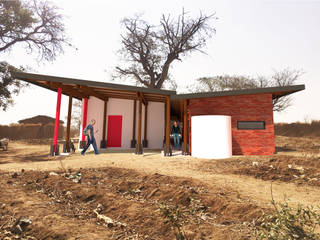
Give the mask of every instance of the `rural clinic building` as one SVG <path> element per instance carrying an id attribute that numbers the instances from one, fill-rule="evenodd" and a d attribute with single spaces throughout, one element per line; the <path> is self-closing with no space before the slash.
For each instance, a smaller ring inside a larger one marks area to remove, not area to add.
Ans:
<path id="1" fill-rule="evenodd" d="M 182 127 L 182 152 L 189 155 L 192 150 L 191 137 L 191 117 L 199 115 L 224 115 L 231 116 L 232 142 L 232 155 L 272 155 L 275 151 L 274 125 L 273 118 L 273 99 L 285 96 L 305 89 L 305 85 L 299 85 L 280 87 L 263 88 L 216 92 L 185 94 L 177 94 L 173 91 L 154 89 L 117 84 L 90 81 L 20 72 L 14 72 L 13 77 L 57 92 L 56 122 L 59 126 L 59 120 L 61 100 L 61 93 L 69 96 L 67 128 L 64 151 L 69 151 L 71 110 L 73 97 L 82 101 L 82 124 L 80 132 L 80 149 L 85 141 L 82 130 L 92 118 L 96 120 L 95 129 L 100 130 L 96 137 L 98 148 L 116 148 L 125 149 L 136 148 L 136 153 L 141 154 L 144 148 L 153 149 L 164 149 L 165 155 L 170 155 L 171 150 L 170 139 L 170 131 L 172 120 L 178 120 Z M 58 132 L 55 132 L 51 153 L 58 153 L 59 149 L 57 142 Z"/>

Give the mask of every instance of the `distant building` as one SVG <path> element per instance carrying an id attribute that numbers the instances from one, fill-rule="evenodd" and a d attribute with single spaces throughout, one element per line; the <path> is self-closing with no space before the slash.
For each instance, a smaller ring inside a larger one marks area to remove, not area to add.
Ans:
<path id="1" fill-rule="evenodd" d="M 48 116 L 42 115 L 38 115 L 33 117 L 24 119 L 18 121 L 19 124 L 39 124 L 39 123 L 43 125 L 50 124 L 55 124 L 55 118 L 54 118 Z M 59 123 L 61 125 L 65 124 L 64 123 L 64 121 L 60 120 Z"/>

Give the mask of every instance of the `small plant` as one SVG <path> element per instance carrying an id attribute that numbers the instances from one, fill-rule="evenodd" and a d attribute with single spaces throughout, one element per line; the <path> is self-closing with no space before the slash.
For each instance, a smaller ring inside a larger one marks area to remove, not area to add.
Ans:
<path id="1" fill-rule="evenodd" d="M 319 231 L 320 225 L 320 216 L 315 209 L 311 206 L 304 207 L 299 204 L 297 208 L 291 208 L 287 202 L 279 205 L 279 210 L 273 200 L 273 204 L 276 210 L 274 214 L 263 214 L 261 218 L 257 221 L 261 223 L 260 226 L 256 226 L 256 239 L 277 240 L 294 240 L 298 239 L 305 240 L 320 240 L 320 235 Z"/>
<path id="2" fill-rule="evenodd" d="M 183 229 L 182 222 L 183 214 L 181 210 L 178 206 L 175 206 L 171 207 L 164 203 L 163 203 L 161 204 L 160 204 L 159 208 L 164 217 L 168 219 L 173 227 L 176 240 L 188 240 L 188 239 Z"/>

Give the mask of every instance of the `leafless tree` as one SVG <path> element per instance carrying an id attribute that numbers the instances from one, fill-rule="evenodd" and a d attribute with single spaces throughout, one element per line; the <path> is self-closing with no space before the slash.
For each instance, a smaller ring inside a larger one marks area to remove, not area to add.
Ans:
<path id="1" fill-rule="evenodd" d="M 231 90 L 250 89 L 254 88 L 275 87 L 279 87 L 288 86 L 296 84 L 299 79 L 303 74 L 304 72 L 300 70 L 291 70 L 287 68 L 280 71 L 276 71 L 270 76 L 272 77 L 260 76 L 255 77 L 237 75 L 229 76 L 231 75 L 226 75 L 210 77 L 204 77 L 197 79 L 196 84 L 194 85 L 188 86 L 188 92 L 205 92 L 222 91 Z M 291 96 L 285 96 L 273 99 L 273 106 L 274 111 L 280 112 L 292 105 L 292 100 Z"/>
<path id="2" fill-rule="evenodd" d="M 70 45 L 65 35 L 65 28 L 63 22 L 63 16 L 57 13 L 58 8 L 56 6 L 52 5 L 45 1 L 39 1 L 35 0 L 31 1 L 24 1 L 16 0 L 14 1 L 0 0 L 0 53 L 2 52 L 11 50 L 13 46 L 20 44 L 25 46 L 30 53 L 37 49 L 40 59 L 50 60 L 54 60 L 58 54 L 63 53 L 63 45 Z"/>
<path id="3" fill-rule="evenodd" d="M 175 19 L 170 16 L 162 15 L 159 25 L 155 26 L 148 23 L 139 16 L 132 18 L 126 18 L 121 21 L 125 29 L 125 34 L 121 35 L 123 48 L 119 51 L 125 62 L 125 66 L 121 66 L 116 67 L 117 77 L 129 77 L 134 80 L 140 85 L 150 88 L 162 88 L 165 82 L 170 80 L 169 75 L 170 65 L 176 60 L 182 61 L 182 57 L 195 51 L 204 51 L 200 50 L 206 45 L 207 41 L 215 33 L 215 29 L 209 24 L 211 20 L 215 19 L 214 15 L 205 15 L 201 13 L 197 18 L 191 18 L 183 9 L 182 14 Z"/>
<path id="4" fill-rule="evenodd" d="M 50 61 L 55 60 L 58 54 L 62 53 L 64 45 L 71 46 L 65 34 L 65 28 L 63 22 L 63 16 L 58 13 L 58 8 L 46 1 L 32 0 L 15 0 L 11 1 L 5 0 L 0 0 L 0 56 L 5 52 L 11 51 L 13 47 L 18 45 L 26 47 L 27 53 L 38 52 L 38 60 L 43 60 Z M 11 77 L 11 71 L 20 71 L 26 69 L 22 67 L 15 67 L 4 61 L 0 61 L 0 109 L 5 111 L 9 105 L 13 104 L 13 95 L 17 95 L 21 89 L 27 85 Z"/>

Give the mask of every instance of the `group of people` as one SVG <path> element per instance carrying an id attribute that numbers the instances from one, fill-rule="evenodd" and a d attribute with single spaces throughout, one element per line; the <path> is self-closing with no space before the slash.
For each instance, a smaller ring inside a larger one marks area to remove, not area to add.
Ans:
<path id="1" fill-rule="evenodd" d="M 99 154 L 99 153 L 94 135 L 94 126 L 96 122 L 93 118 L 90 122 L 90 124 L 84 129 L 84 133 L 87 138 L 87 142 L 82 151 L 81 150 L 81 155 L 84 155 L 87 150 L 91 144 L 93 146 L 95 154 Z M 181 130 L 179 126 L 177 121 L 174 121 L 174 123 L 171 129 L 171 136 L 173 137 L 174 143 L 174 147 L 178 149 L 180 149 L 180 144 Z"/>

